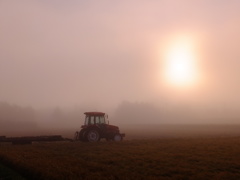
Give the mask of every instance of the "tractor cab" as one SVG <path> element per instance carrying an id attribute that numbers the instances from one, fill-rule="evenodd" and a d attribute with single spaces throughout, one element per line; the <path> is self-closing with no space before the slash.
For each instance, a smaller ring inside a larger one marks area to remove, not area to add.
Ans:
<path id="1" fill-rule="evenodd" d="M 85 121 L 84 125 L 87 125 L 85 126 L 89 125 L 104 124 L 106 124 L 105 115 L 105 113 L 97 112 L 87 112 L 83 114 L 87 115 L 85 117 Z"/>

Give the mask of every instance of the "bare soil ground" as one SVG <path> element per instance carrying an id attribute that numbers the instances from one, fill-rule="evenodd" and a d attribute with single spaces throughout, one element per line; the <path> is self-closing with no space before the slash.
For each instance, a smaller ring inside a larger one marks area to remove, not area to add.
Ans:
<path id="1" fill-rule="evenodd" d="M 187 125 L 183 126 L 175 125 L 169 125 L 162 126 L 140 125 L 136 126 L 120 127 L 121 131 L 127 134 L 126 139 L 120 143 L 101 141 L 97 143 L 68 142 L 42 143 L 34 143 L 31 145 L 13 145 L 6 143 L 0 144 L 0 158 L 1 162 L 7 165 L 28 179 L 195 179 L 240 179 L 240 130 L 239 126 L 233 125 L 227 125 L 217 126 L 211 125 L 205 126 Z M 66 130 L 65 134 L 72 134 Z"/>

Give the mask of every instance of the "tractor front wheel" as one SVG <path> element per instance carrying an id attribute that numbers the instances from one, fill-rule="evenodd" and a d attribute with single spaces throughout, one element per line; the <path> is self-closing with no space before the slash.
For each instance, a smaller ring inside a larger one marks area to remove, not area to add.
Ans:
<path id="1" fill-rule="evenodd" d="M 96 130 L 90 130 L 89 132 L 88 130 L 87 136 L 87 140 L 90 142 L 96 142 L 100 140 L 100 135 L 98 131 Z"/>
<path id="2" fill-rule="evenodd" d="M 117 142 L 122 141 L 122 136 L 119 134 L 115 134 L 113 138 L 113 140 Z"/>

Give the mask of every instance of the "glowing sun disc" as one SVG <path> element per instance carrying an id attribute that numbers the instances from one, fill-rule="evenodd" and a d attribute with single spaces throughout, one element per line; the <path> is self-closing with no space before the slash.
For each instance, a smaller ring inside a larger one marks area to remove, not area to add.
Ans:
<path id="1" fill-rule="evenodd" d="M 165 53 L 164 61 L 165 63 L 164 70 L 164 74 L 166 81 L 170 84 L 180 86 L 187 86 L 192 84 L 196 81 L 197 75 L 196 62 L 196 58 L 194 52 L 194 45 L 191 39 L 185 37 L 183 38 L 184 37 L 177 39 L 171 43 L 169 45 Z"/>

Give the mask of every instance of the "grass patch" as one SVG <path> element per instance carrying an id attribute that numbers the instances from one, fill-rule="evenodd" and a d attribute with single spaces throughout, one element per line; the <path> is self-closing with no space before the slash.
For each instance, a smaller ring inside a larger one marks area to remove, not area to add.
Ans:
<path id="1" fill-rule="evenodd" d="M 19 180 L 25 180 L 25 178 L 24 178 L 19 174 L 15 171 L 6 166 L 2 164 L 0 164 L 0 179 L 3 180 L 12 180 L 10 179 Z"/>

